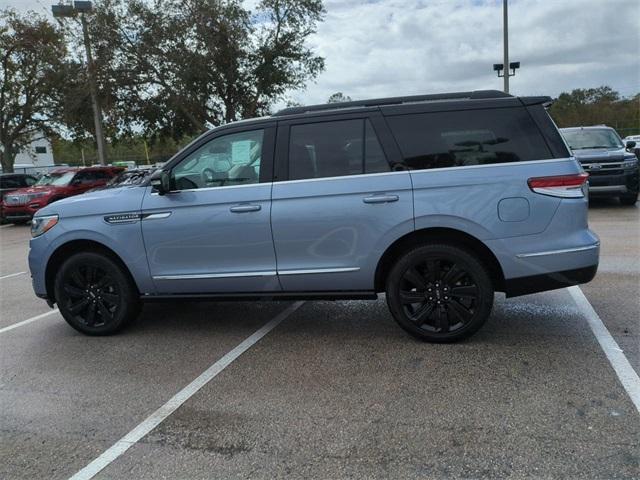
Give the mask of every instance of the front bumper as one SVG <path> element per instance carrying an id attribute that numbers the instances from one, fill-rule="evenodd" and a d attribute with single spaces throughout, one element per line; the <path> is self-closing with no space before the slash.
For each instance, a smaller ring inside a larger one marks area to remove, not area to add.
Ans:
<path id="1" fill-rule="evenodd" d="M 4 205 L 2 208 L 2 215 L 7 221 L 18 220 L 28 220 L 32 219 L 34 215 L 42 206 L 35 207 L 31 207 L 27 205 L 21 206 L 10 206 Z"/>
<path id="2" fill-rule="evenodd" d="M 640 170 L 637 166 L 632 168 L 626 168 L 608 169 L 604 168 L 599 170 L 593 168 L 591 164 L 586 170 L 589 174 L 589 196 L 615 196 L 623 194 L 634 194 L 640 191 Z"/>

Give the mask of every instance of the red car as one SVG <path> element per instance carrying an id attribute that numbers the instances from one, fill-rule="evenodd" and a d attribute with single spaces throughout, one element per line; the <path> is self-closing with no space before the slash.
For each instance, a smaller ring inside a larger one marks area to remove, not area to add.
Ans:
<path id="1" fill-rule="evenodd" d="M 23 223 L 29 221 L 37 210 L 55 201 L 68 197 L 80 194 L 97 187 L 103 186 L 111 179 L 124 170 L 122 167 L 88 167 L 86 168 L 62 168 L 51 171 L 41 177 L 33 186 L 12 191 L 3 197 L 2 213 L 6 222 L 14 223 Z"/>

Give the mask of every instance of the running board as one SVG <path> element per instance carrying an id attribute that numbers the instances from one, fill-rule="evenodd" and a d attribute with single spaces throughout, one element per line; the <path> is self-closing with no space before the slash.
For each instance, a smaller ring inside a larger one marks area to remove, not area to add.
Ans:
<path id="1" fill-rule="evenodd" d="M 376 300 L 378 297 L 377 293 L 370 291 L 333 291 L 331 292 L 268 292 L 234 293 L 198 294 L 151 294 L 141 295 L 140 299 L 144 302 L 161 302 L 182 300 L 185 301 L 261 301 L 284 300 Z"/>

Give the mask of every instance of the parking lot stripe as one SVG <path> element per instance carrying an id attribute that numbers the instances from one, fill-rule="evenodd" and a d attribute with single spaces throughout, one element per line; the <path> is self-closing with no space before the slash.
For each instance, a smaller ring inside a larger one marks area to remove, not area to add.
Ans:
<path id="1" fill-rule="evenodd" d="M 568 288 L 569 292 L 573 298 L 578 307 L 584 315 L 591 329 L 615 371 L 620 381 L 627 392 L 639 413 L 640 413 L 640 378 L 634 370 L 622 350 L 612 336 L 582 291 L 578 286 L 573 286 Z"/>
<path id="2" fill-rule="evenodd" d="M 69 480 L 88 480 L 92 478 L 149 433 L 210 381 L 241 355 L 249 349 L 302 305 L 304 302 L 300 301 L 291 305 L 238 345 L 213 364 L 193 381 L 177 393 L 163 405 L 150 415 L 146 419 L 85 467 L 72 476 Z"/>
<path id="3" fill-rule="evenodd" d="M 8 326 L 6 327 L 0 328 L 0 334 L 1 334 L 14 329 L 31 323 L 51 315 L 55 313 L 58 313 L 58 309 L 54 309 L 44 313 L 28 319 Z"/>
<path id="4" fill-rule="evenodd" d="M 26 272 L 22 271 L 24 272 L 19 272 L 2 276 L 0 276 L 0 280 L 13 277 L 16 276 L 24 274 L 26 274 Z"/>

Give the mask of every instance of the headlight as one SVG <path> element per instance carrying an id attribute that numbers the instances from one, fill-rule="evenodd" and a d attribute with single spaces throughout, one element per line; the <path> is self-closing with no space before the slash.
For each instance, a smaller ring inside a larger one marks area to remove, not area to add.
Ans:
<path id="1" fill-rule="evenodd" d="M 50 215 L 48 216 L 34 217 L 32 221 L 31 227 L 31 231 L 32 237 L 37 237 L 43 234 L 55 226 L 58 222 L 58 215 Z"/>
<path id="2" fill-rule="evenodd" d="M 636 158 L 632 158 L 634 159 L 628 159 L 623 162 L 622 165 L 623 168 L 632 168 L 636 166 L 638 162 L 638 159 Z"/>

